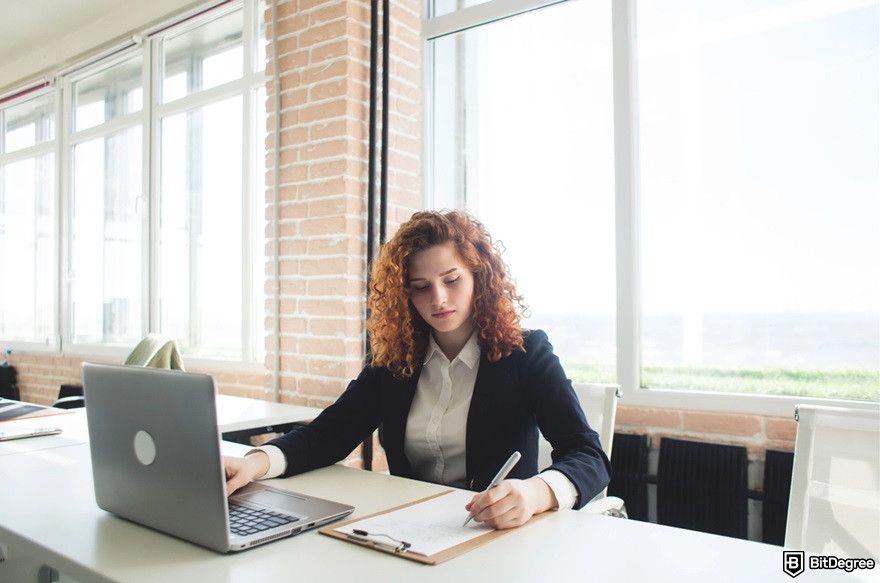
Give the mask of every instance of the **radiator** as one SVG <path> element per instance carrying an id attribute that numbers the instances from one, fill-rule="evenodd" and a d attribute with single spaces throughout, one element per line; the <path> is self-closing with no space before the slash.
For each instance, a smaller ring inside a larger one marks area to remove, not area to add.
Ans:
<path id="1" fill-rule="evenodd" d="M 614 433 L 612 449 L 613 453 L 611 461 L 612 467 L 611 481 L 608 488 L 608 495 L 618 497 L 624 500 L 629 518 L 644 521 L 648 521 L 648 506 L 647 485 L 645 478 L 648 472 L 648 460 L 649 446 L 648 437 L 644 435 L 634 435 Z"/>
<path id="2" fill-rule="evenodd" d="M 779 545 L 784 545 L 794 455 L 793 452 L 766 450 L 764 468 L 762 522 L 762 542 Z"/>
<path id="3" fill-rule="evenodd" d="M 657 477 L 657 518 L 659 523 L 683 528 L 747 539 L 747 455 L 744 447 L 694 442 L 663 437 L 660 447 Z"/>

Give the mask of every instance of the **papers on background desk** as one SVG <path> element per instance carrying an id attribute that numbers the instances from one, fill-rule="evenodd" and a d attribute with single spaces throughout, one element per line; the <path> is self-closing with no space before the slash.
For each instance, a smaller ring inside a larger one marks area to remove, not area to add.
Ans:
<path id="1" fill-rule="evenodd" d="M 6 421 L 52 415 L 68 413 L 68 410 L 54 408 L 23 402 L 0 398 L 0 421 Z"/>
<path id="2" fill-rule="evenodd" d="M 365 537 L 385 545 L 391 542 L 388 538 L 374 535 L 385 534 L 397 540 L 410 543 L 409 552 L 425 555 L 432 555 L 485 534 L 493 529 L 488 526 L 472 521 L 467 526 L 461 527 L 467 516 L 467 512 L 464 508 L 474 495 L 472 491 L 454 491 L 398 510 L 350 523 L 333 530 L 350 536 L 355 529 L 367 531 L 371 536 Z"/>

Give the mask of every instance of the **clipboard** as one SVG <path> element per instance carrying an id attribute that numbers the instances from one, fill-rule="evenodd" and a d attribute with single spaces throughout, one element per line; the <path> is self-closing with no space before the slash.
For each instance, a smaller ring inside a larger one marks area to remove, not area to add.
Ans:
<path id="1" fill-rule="evenodd" d="M 408 551 L 403 548 L 390 545 L 379 545 L 370 540 L 362 540 L 335 530 L 349 524 L 384 514 L 394 512 L 404 508 L 422 503 L 454 491 L 450 489 L 432 495 L 385 510 L 330 525 L 319 529 L 320 533 L 337 539 L 391 554 L 406 559 L 429 565 L 437 565 L 518 529 L 492 530 L 459 544 L 453 546 L 431 555 L 425 555 Z M 531 518 L 529 522 L 517 528 L 522 528 L 536 520 L 541 518 L 549 513 L 542 513 Z"/>

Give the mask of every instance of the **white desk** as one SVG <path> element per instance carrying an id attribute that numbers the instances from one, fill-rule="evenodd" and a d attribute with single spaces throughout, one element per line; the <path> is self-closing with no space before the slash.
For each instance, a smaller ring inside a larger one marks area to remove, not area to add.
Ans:
<path id="1" fill-rule="evenodd" d="M 272 402 L 225 395 L 217 395 L 217 406 L 218 427 L 222 433 L 239 432 L 261 432 L 267 429 L 310 421 L 320 414 L 321 409 Z M 12 454 L 22 453 L 88 443 L 88 434 L 85 409 L 79 408 L 62 414 L 1 422 L 3 427 L 23 426 L 32 427 L 52 426 L 62 428 L 62 434 L 0 442 L 0 457 Z"/>
<path id="2" fill-rule="evenodd" d="M 443 564 L 427 566 L 326 537 L 314 531 L 239 553 L 222 555 L 109 515 L 95 505 L 88 445 L 79 445 L 0 457 L 0 501 L 0 540 L 22 555 L 33 557 L 81 581 L 175 582 L 347 581 L 357 583 L 400 581 L 451 583 L 501 581 L 507 582 L 548 581 L 641 581 L 678 583 L 716 581 L 791 581 L 782 571 L 782 548 L 657 525 L 568 511 L 557 512 Z M 438 492 L 441 486 L 338 466 L 333 466 L 288 479 L 270 481 L 273 485 L 354 504 L 356 517 Z M 841 581 L 870 580 L 871 572 L 849 575 L 842 572 L 804 572 L 798 581 Z"/>
<path id="3" fill-rule="evenodd" d="M 222 433 L 234 432 L 262 427 L 277 426 L 311 421 L 321 413 L 322 409 L 274 402 L 270 401 L 225 395 L 217 395 L 217 412 L 218 424 Z"/>
<path id="4" fill-rule="evenodd" d="M 218 424 L 225 437 L 236 441 L 247 442 L 249 436 L 256 434 L 274 432 L 286 432 L 295 424 L 309 422 L 320 414 L 322 409 L 226 395 L 218 395 L 217 402 L 217 410 Z"/>
<path id="5" fill-rule="evenodd" d="M 73 409 L 61 414 L 15 420 L 5 421 L 0 424 L 0 428 L 27 427 L 57 427 L 62 429 L 62 434 L 6 441 L 0 443 L 0 457 L 10 455 L 87 443 L 88 437 L 85 409 Z"/>

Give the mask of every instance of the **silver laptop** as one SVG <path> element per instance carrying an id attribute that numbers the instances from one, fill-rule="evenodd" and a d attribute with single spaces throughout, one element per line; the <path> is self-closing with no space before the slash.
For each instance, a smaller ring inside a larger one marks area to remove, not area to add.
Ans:
<path id="1" fill-rule="evenodd" d="M 96 500 L 99 507 L 126 519 L 221 552 L 241 550 L 317 527 L 348 515 L 355 509 L 351 506 L 253 483 L 238 491 L 227 500 L 216 414 L 214 379 L 207 375 L 132 366 L 105 366 L 86 363 L 82 366 Z"/>

